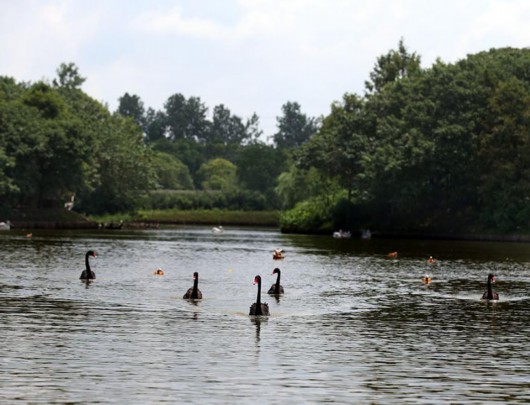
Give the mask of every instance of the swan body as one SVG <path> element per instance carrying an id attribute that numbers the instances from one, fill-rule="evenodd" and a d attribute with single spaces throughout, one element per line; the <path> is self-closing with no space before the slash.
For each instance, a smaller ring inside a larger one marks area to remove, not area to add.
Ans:
<path id="1" fill-rule="evenodd" d="M 71 196 L 71 200 L 67 202 L 64 203 L 64 208 L 70 211 L 71 210 L 72 210 L 74 206 L 75 194 L 75 193 Z"/>
<path id="2" fill-rule="evenodd" d="M 495 275 L 491 273 L 488 276 L 487 290 L 482 295 L 481 299 L 490 300 L 499 300 L 499 294 L 496 292 L 492 290 L 492 285 L 495 281 Z"/>
<path id="3" fill-rule="evenodd" d="M 284 294 L 284 290 L 283 286 L 280 285 L 280 282 L 281 272 L 279 268 L 275 268 L 272 273 L 273 274 L 277 274 L 277 278 L 276 283 L 271 286 L 267 294 L 276 295 Z"/>
<path id="4" fill-rule="evenodd" d="M 256 302 L 252 304 L 250 308 L 249 315 L 260 316 L 270 316 L 268 304 L 266 303 L 261 303 L 261 276 L 257 275 L 256 275 L 253 283 L 258 285 L 258 289 Z"/>
<path id="5" fill-rule="evenodd" d="M 333 237 L 335 238 L 351 238 L 351 232 L 349 231 L 343 231 L 342 229 L 338 231 L 336 231 L 333 233 Z"/>
<path id="6" fill-rule="evenodd" d="M 212 232 L 216 234 L 219 234 L 224 232 L 224 230 L 222 226 L 218 226 L 220 227 L 214 227 L 212 228 Z"/>
<path id="7" fill-rule="evenodd" d="M 11 228 L 11 223 L 8 219 L 6 222 L 0 222 L 0 230 L 10 230 Z"/>
<path id="8" fill-rule="evenodd" d="M 198 288 L 198 283 L 199 277 L 198 272 L 194 272 L 193 276 L 194 282 L 193 287 L 190 287 L 184 295 L 183 298 L 186 299 L 201 299 L 203 298 L 202 293 Z"/>
<path id="9" fill-rule="evenodd" d="M 370 230 L 368 229 L 363 229 L 361 232 L 361 238 L 366 240 L 371 239 L 372 235 Z"/>
<path id="10" fill-rule="evenodd" d="M 95 279 L 96 277 L 95 273 L 91 270 L 89 261 L 89 257 L 93 257 L 96 258 L 97 256 L 96 252 L 91 250 L 85 254 L 85 269 L 81 274 L 80 279 L 85 280 Z"/>

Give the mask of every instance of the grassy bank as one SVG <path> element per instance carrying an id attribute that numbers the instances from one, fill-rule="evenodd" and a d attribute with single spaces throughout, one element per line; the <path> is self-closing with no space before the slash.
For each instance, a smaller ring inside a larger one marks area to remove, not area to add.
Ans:
<path id="1" fill-rule="evenodd" d="M 280 214 L 278 211 L 240 211 L 218 210 L 187 210 L 166 209 L 162 210 L 140 210 L 133 214 L 123 214 L 99 216 L 91 216 L 91 220 L 100 223 L 117 223 L 121 221 L 125 223 L 133 223 L 137 222 L 167 224 L 212 225 L 230 225 L 253 226 L 267 226 L 278 227 Z"/>
<path id="2" fill-rule="evenodd" d="M 97 228 L 97 223 L 74 211 L 69 211 L 65 209 L 12 209 L 7 218 L 11 220 L 13 229 L 21 228 L 25 229 L 42 228 L 52 229 L 59 228 L 72 229 Z"/>

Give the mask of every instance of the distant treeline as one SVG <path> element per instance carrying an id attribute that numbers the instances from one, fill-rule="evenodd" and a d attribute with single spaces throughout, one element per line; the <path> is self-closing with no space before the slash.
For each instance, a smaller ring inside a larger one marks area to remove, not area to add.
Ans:
<path id="1" fill-rule="evenodd" d="M 224 105 L 215 106 L 211 114 L 198 97 L 185 97 L 178 93 L 169 97 L 161 111 L 145 109 L 140 97 L 126 93 L 119 100 L 119 107 L 115 113 L 80 90 L 85 78 L 81 77 L 74 63 L 60 65 L 57 71 L 57 77 L 50 82 L 20 83 L 9 77 L 0 77 L 0 214 L 8 218 L 11 208 L 57 208 L 72 200 L 76 210 L 90 214 L 125 212 L 141 208 L 174 208 L 187 209 L 191 207 L 248 210 L 263 210 L 276 209 L 282 204 L 275 191 L 277 178 L 289 166 L 289 149 L 298 147 L 317 131 L 317 120 L 305 116 L 297 102 L 286 102 L 278 119 L 278 132 L 272 136 L 273 144 L 263 141 L 257 114 L 246 121 L 230 112 Z M 194 194 L 176 193 L 160 195 L 153 190 L 202 191 Z"/>
<path id="2" fill-rule="evenodd" d="M 422 68 L 420 56 L 409 52 L 401 40 L 397 48 L 378 58 L 365 84 L 364 95 L 346 93 L 324 118 L 307 117 L 297 102 L 286 102 L 277 118 L 277 132 L 265 143 L 256 113 L 245 121 L 221 104 L 211 110 L 197 97 L 187 97 L 175 92 L 159 111 L 144 106 L 140 96 L 124 93 L 115 113 L 80 90 L 84 80 L 73 63 L 60 65 L 52 82 L 20 83 L 9 77 L 0 77 L 0 208 L 6 217 L 13 207 L 58 207 L 75 195 L 74 209 L 88 213 L 122 212 L 140 209 L 190 209 L 283 210 L 282 230 L 297 232 L 327 232 L 337 228 L 419 232 L 530 232 L 530 50 L 506 48 L 477 53 L 451 65 L 438 60 L 430 68 Z"/>

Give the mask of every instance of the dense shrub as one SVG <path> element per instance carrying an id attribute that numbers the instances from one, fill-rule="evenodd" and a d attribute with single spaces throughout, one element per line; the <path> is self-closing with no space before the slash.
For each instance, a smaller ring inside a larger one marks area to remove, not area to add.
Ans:
<path id="1" fill-rule="evenodd" d="M 267 201 L 263 194 L 256 192 L 241 190 L 223 191 L 188 191 L 166 190 L 152 191 L 149 196 L 144 199 L 142 206 L 146 209 L 175 209 L 184 210 L 207 209 L 246 210 L 264 210 L 268 209 Z"/>

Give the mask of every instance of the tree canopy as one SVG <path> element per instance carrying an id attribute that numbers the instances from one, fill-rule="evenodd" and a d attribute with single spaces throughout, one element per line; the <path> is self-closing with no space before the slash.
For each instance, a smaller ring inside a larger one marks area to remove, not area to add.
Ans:
<path id="1" fill-rule="evenodd" d="M 212 206 L 206 199 L 194 205 L 191 195 L 210 195 L 217 203 L 235 207 L 284 208 L 284 229 L 295 231 L 328 231 L 335 227 L 356 229 L 365 228 L 411 232 L 530 232 L 530 49 L 503 48 L 480 52 L 451 64 L 438 60 L 429 68 L 422 67 L 420 56 L 409 51 L 401 39 L 396 49 L 378 57 L 366 83 L 364 95 L 345 92 L 341 99 L 333 103 L 328 114 L 317 118 L 307 116 L 297 102 L 289 101 L 282 106 L 272 144 L 263 141 L 257 114 L 243 120 L 223 103 L 209 108 L 198 96 L 170 95 L 160 111 L 145 106 L 139 95 L 124 93 L 114 114 L 81 90 L 84 79 L 73 63 L 61 65 L 51 83 L 44 80 L 33 83 L 16 82 L 13 78 L 0 77 L 0 209 L 19 206 L 38 207 L 62 206 L 75 192 L 77 209 L 92 213 L 125 211 L 140 207 L 154 189 L 166 208 L 172 203 L 190 206 Z"/>
<path id="2" fill-rule="evenodd" d="M 346 94 L 341 103 L 334 103 L 320 130 L 298 153 L 298 165 L 302 168 L 314 167 L 325 176 L 337 179 L 350 193 L 350 210 L 362 213 L 350 226 L 359 228 L 368 226 L 385 230 L 453 232 L 476 231 L 503 231 L 530 230 L 530 214 L 527 202 L 530 194 L 530 155 L 526 152 L 530 144 L 529 118 L 530 114 L 530 50 L 505 48 L 474 54 L 451 65 L 438 60 L 431 68 L 421 69 L 416 54 L 409 54 L 401 41 L 398 49 L 379 58 L 364 96 Z"/>

